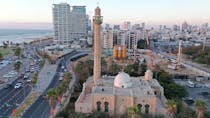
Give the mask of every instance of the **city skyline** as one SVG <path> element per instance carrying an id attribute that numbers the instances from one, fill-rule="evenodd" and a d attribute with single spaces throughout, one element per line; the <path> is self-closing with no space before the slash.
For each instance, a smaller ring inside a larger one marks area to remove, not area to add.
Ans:
<path id="1" fill-rule="evenodd" d="M 87 9 L 87 14 L 93 15 L 93 8 L 98 4 L 103 10 L 104 24 L 108 23 L 113 24 L 120 24 L 125 21 L 130 21 L 134 24 L 135 23 L 139 23 L 144 22 L 151 25 L 171 25 L 176 24 L 181 25 L 182 22 L 186 21 L 190 24 L 195 24 L 200 25 L 207 22 L 210 23 L 210 14 L 208 13 L 210 10 L 209 6 L 210 2 L 209 0 L 202 0 L 202 2 L 197 0 L 187 0 L 183 1 L 179 0 L 174 1 L 172 0 L 132 0 L 133 2 L 126 0 L 122 1 L 118 0 L 113 1 L 109 0 L 100 0 L 96 1 L 90 0 L 74 0 L 70 1 L 64 0 L 54 0 L 54 3 L 66 2 L 70 4 L 70 6 L 79 5 L 85 5 Z M 42 24 L 49 24 L 44 27 L 48 28 L 52 28 L 51 24 L 52 22 L 52 11 L 51 13 L 53 1 L 51 0 L 35 0 L 37 1 L 21 0 L 16 1 L 10 0 L 6 1 L 1 1 L 0 8 L 0 27 L 4 28 L 19 27 L 17 24 L 23 23 L 27 23 L 28 27 L 30 27 L 30 23 L 32 23 L 31 28 L 35 24 L 39 25 Z"/>

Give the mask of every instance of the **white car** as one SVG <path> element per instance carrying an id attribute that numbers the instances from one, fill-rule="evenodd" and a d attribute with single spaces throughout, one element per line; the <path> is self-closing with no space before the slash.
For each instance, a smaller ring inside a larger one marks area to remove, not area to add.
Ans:
<path id="1" fill-rule="evenodd" d="M 20 88 L 22 84 L 23 83 L 15 83 L 17 84 L 13 87 L 16 89 Z"/>
<path id="2" fill-rule="evenodd" d="M 7 74 L 13 75 L 17 75 L 19 73 L 15 71 L 11 71 Z"/>
<path id="3" fill-rule="evenodd" d="M 26 82 L 30 83 L 32 80 L 31 79 L 27 79 Z"/>
<path id="4" fill-rule="evenodd" d="M 62 81 L 63 79 L 63 77 L 59 77 L 59 81 Z"/>

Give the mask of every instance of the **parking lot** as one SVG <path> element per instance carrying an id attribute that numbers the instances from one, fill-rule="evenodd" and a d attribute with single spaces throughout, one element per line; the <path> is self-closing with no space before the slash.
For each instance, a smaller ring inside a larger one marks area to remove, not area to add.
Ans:
<path id="1" fill-rule="evenodd" d="M 191 87 L 187 86 L 188 82 L 188 80 L 184 80 L 176 79 L 175 81 L 176 83 L 186 87 L 187 90 L 189 95 L 189 98 L 193 100 L 194 101 L 198 100 L 196 99 L 201 99 L 205 101 L 207 103 L 208 107 L 208 111 L 210 111 L 210 88 L 208 88 L 205 86 L 207 83 L 209 84 L 210 82 L 204 83 L 200 83 L 196 82 L 193 83 L 198 83 L 199 85 L 200 86 Z M 193 102 L 192 104 L 188 104 L 192 109 L 193 107 Z"/>

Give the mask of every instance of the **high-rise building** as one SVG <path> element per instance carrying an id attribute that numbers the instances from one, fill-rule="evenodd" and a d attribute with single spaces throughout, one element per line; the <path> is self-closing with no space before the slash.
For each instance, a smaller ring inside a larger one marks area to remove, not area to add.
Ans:
<path id="1" fill-rule="evenodd" d="M 70 5 L 66 3 L 62 3 L 58 4 L 53 4 L 53 9 L 52 7 L 53 15 L 53 19 L 54 35 L 54 40 L 56 44 L 68 44 L 70 39 L 70 21 L 69 23 L 70 19 Z"/>
<path id="2" fill-rule="evenodd" d="M 108 49 L 112 49 L 113 47 L 113 30 L 105 30 L 103 33 L 103 40 L 104 44 L 103 42 L 103 48 Z"/>
<path id="3" fill-rule="evenodd" d="M 137 40 L 138 42 L 137 37 L 137 33 L 135 31 L 131 31 L 127 34 L 129 34 L 128 38 L 129 36 L 127 43 L 127 48 L 130 49 L 137 49 Z"/>
<path id="4" fill-rule="evenodd" d="M 113 30 L 120 30 L 120 25 L 114 25 Z"/>
<path id="5" fill-rule="evenodd" d="M 125 21 L 124 23 L 123 21 L 122 28 L 120 29 L 125 30 L 130 30 L 131 28 L 131 22 L 127 21 Z"/>
<path id="6" fill-rule="evenodd" d="M 53 4 L 53 16 L 54 34 L 54 39 L 56 44 L 62 44 L 69 45 L 75 39 L 86 38 L 88 33 L 87 30 L 88 22 L 86 14 L 86 10 L 85 6 L 72 6 L 72 9 L 69 4 L 65 3 L 61 3 L 59 4 Z"/>
<path id="7" fill-rule="evenodd" d="M 93 72 L 94 76 L 94 81 L 95 85 L 97 81 L 101 76 L 101 45 L 100 43 L 101 39 L 100 41 L 101 34 L 100 36 L 101 32 L 101 25 L 103 21 L 103 17 L 101 15 L 101 11 L 99 7 L 98 6 L 95 10 L 95 16 L 93 18 L 94 35 L 94 74 Z"/>
<path id="8" fill-rule="evenodd" d="M 70 32 L 71 30 L 70 34 L 72 39 L 76 39 L 85 38 L 87 37 L 87 23 L 86 8 L 85 6 L 74 6 L 73 5 L 72 10 L 70 13 L 70 23 L 71 27 L 70 27 L 71 29 Z"/>

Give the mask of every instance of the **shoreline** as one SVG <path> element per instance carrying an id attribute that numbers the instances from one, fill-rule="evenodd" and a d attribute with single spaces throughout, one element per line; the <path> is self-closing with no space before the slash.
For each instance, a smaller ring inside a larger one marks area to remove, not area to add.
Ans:
<path id="1" fill-rule="evenodd" d="M 16 40 L 7 40 L 1 41 L 0 39 L 0 47 L 4 46 L 3 45 L 3 41 L 4 42 L 8 43 L 9 41 L 10 46 L 12 44 L 13 45 L 17 44 L 30 43 L 34 43 L 47 40 L 53 40 L 53 35 L 44 35 L 40 37 L 28 38 L 21 38 L 23 39 L 18 41 Z"/>

